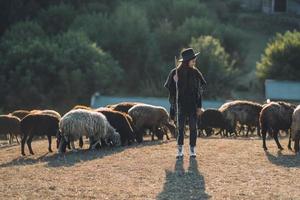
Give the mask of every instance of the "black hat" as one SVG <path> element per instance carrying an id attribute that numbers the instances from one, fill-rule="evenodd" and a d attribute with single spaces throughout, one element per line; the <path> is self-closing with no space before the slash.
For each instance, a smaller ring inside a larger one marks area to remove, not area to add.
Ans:
<path id="1" fill-rule="evenodd" d="M 188 61 L 195 58 L 200 52 L 199 52 L 195 54 L 192 48 L 186 48 L 188 49 L 184 49 L 181 53 L 181 57 L 183 58 L 179 59 L 180 63 L 181 61 L 185 62 L 183 61 Z"/>

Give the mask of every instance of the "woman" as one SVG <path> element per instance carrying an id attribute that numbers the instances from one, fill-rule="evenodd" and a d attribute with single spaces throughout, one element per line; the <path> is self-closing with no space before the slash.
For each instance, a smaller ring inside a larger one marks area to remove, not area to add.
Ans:
<path id="1" fill-rule="evenodd" d="M 183 157 L 184 131 L 185 123 L 188 118 L 189 123 L 190 137 L 190 157 L 196 157 L 195 149 L 197 137 L 197 116 L 201 115 L 202 99 L 201 91 L 202 86 L 206 84 L 206 82 L 201 73 L 195 66 L 196 62 L 196 58 L 199 53 L 195 54 L 192 48 L 187 48 L 189 49 L 184 49 L 181 53 L 182 59 L 179 60 L 181 63 L 177 69 L 177 74 L 176 72 L 176 68 L 171 71 L 164 86 L 169 90 L 169 100 L 171 104 L 171 110 L 176 108 L 176 81 L 178 88 L 178 111 L 179 133 L 177 137 L 178 152 L 177 159 Z"/>

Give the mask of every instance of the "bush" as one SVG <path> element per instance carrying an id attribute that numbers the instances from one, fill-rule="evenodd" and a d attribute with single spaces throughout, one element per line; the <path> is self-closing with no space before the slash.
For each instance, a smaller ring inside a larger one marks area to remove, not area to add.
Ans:
<path id="1" fill-rule="evenodd" d="M 264 79 L 292 80 L 300 80 L 300 57 L 299 59 L 300 51 L 300 32 L 296 31 L 292 32 L 288 31 L 283 34 L 278 34 L 268 43 L 266 48 L 260 60 L 257 64 L 257 74 L 259 78 Z"/>
<path id="2" fill-rule="evenodd" d="M 15 39 L 10 33 L 18 32 L 18 27 L 20 33 L 25 32 L 22 28 L 27 26 L 18 24 L 6 33 L 2 39 L 0 44 L 2 54 L 0 56 L 1 63 L 0 74 L 0 82 L 2 85 L 1 95 L 3 96 L 0 101 L 1 105 L 4 105 L 6 109 L 25 108 L 54 107 L 63 109 L 71 104 L 82 103 L 88 104 L 90 96 L 96 91 L 100 90 L 103 94 L 114 94 L 120 87 L 120 82 L 123 76 L 123 72 L 116 61 L 114 61 L 110 55 L 104 52 L 89 40 L 84 34 L 75 32 L 68 32 L 54 38 L 42 37 L 31 37 L 31 42 L 27 42 L 26 38 L 21 42 L 19 37 Z M 18 39 L 18 43 L 14 42 Z"/>
<path id="3" fill-rule="evenodd" d="M 217 98 L 229 97 L 234 83 L 234 74 L 235 72 L 232 67 L 233 63 L 229 61 L 229 55 L 226 53 L 219 40 L 210 36 L 202 36 L 198 38 L 192 38 L 190 45 L 195 51 L 200 52 L 198 58 L 199 68 L 207 82 L 207 89 L 205 95 L 206 98 L 219 99 Z"/>

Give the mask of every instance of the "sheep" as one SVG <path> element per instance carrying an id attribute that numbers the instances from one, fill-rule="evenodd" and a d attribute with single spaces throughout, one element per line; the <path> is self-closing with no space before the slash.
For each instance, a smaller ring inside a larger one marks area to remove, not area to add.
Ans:
<path id="1" fill-rule="evenodd" d="M 219 110 L 215 109 L 208 109 L 204 111 L 198 118 L 197 125 L 198 123 L 198 129 L 203 130 L 205 130 L 206 135 L 209 136 L 212 134 L 212 128 L 219 128 L 220 130 L 219 134 L 222 130 L 227 129 L 227 125 L 222 114 Z M 199 130 L 199 135 L 197 136 L 200 136 L 200 132 Z"/>
<path id="2" fill-rule="evenodd" d="M 99 108 L 94 111 L 96 111 L 102 113 L 107 119 L 109 123 L 113 126 L 120 135 L 121 139 L 121 143 L 123 147 L 126 143 L 129 145 L 135 140 L 135 136 L 131 125 L 126 116 L 127 114 L 107 108 Z"/>
<path id="3" fill-rule="evenodd" d="M 31 113 L 21 120 L 20 125 L 22 134 L 21 147 L 21 153 L 24 157 L 25 156 L 24 147 L 26 141 L 30 154 L 34 155 L 33 151 L 32 150 L 31 143 L 34 136 L 39 136 L 46 135 L 48 139 L 49 146 L 48 147 L 49 152 L 52 152 L 51 145 L 51 136 L 57 136 L 59 130 L 58 127 L 59 120 L 56 116 L 47 114 L 44 114 L 40 112 L 35 112 L 37 113 Z"/>
<path id="4" fill-rule="evenodd" d="M 246 125 L 249 127 L 253 127 L 253 126 L 257 127 L 257 131 L 258 135 L 260 135 L 259 114 L 263 106 L 259 104 L 254 102 L 248 101 L 244 101 L 236 100 L 238 101 L 234 101 L 223 104 L 219 109 L 219 111 L 221 111 L 228 126 L 227 132 L 233 133 L 231 132 L 233 132 L 237 135 L 236 129 L 237 125 L 237 121 L 238 122 L 242 125 Z M 248 136 L 248 130 L 246 135 Z"/>
<path id="5" fill-rule="evenodd" d="M 266 133 L 268 132 L 274 139 L 277 145 L 278 149 L 283 150 L 283 149 L 278 140 L 278 134 L 279 130 L 286 130 L 290 129 L 292 121 L 292 116 L 295 106 L 288 103 L 282 102 L 272 102 L 264 106 L 260 113 L 259 121 L 260 121 L 261 132 L 263 140 L 263 149 L 267 151 L 266 142 Z"/>
<path id="6" fill-rule="evenodd" d="M 18 145 L 19 143 L 17 136 L 20 135 L 21 135 L 20 124 L 20 120 L 18 117 L 10 115 L 0 115 L 0 134 L 9 134 L 10 136 L 9 140 L 9 144 L 13 144 L 12 143 L 13 136 L 15 136 L 17 140 Z"/>
<path id="7" fill-rule="evenodd" d="M 31 112 L 27 110 L 16 110 L 11 113 L 10 114 L 17 117 L 21 120 Z"/>
<path id="8" fill-rule="evenodd" d="M 74 140 L 78 139 L 84 135 L 88 136 L 90 140 L 90 149 L 92 149 L 97 145 L 95 144 L 101 143 L 101 139 L 108 143 L 112 143 L 114 145 L 120 145 L 121 141 L 120 140 L 120 135 L 115 130 L 109 123 L 104 115 L 95 111 L 82 109 L 75 109 L 77 110 L 72 110 L 65 114 L 61 119 L 59 123 L 59 126 L 61 134 L 61 139 L 59 147 L 59 152 L 64 153 L 66 149 L 66 144 L 71 141 L 72 150 L 75 150 L 74 144 Z"/>
<path id="9" fill-rule="evenodd" d="M 57 111 L 53 110 L 33 110 L 29 112 L 32 113 L 38 113 L 47 115 L 51 115 L 59 119 L 60 121 L 61 117 L 61 116 Z"/>
<path id="10" fill-rule="evenodd" d="M 107 107 L 112 109 L 116 111 L 125 112 L 123 113 L 128 113 L 129 109 L 136 105 L 142 104 L 144 103 L 134 102 L 123 102 L 113 105 L 108 105 Z"/>
<path id="11" fill-rule="evenodd" d="M 168 113 L 165 108 L 164 108 L 160 106 L 156 106 L 144 104 L 139 104 L 141 105 L 136 105 L 129 109 L 128 114 L 132 117 L 134 126 L 134 130 L 136 134 L 136 138 L 139 143 L 143 141 L 143 134 L 145 130 L 145 129 L 149 129 L 154 133 L 159 134 L 157 133 L 161 133 L 161 131 L 157 131 L 159 127 L 167 126 L 173 136 L 175 136 L 175 127 L 174 125 L 170 123 L 170 118 Z M 157 135 L 159 139 L 162 139 L 163 135 Z M 152 133 L 152 140 L 154 140 L 154 136 Z M 167 139 L 169 139 L 168 135 L 166 134 Z"/>
<path id="12" fill-rule="evenodd" d="M 291 138 L 294 142 L 294 149 L 295 153 L 297 153 L 299 152 L 299 148 L 300 132 L 300 105 L 298 105 L 294 111 L 292 117 L 291 133 L 289 138 L 289 142 L 288 146 L 290 150 L 291 148 Z"/>
<path id="13" fill-rule="evenodd" d="M 88 106 L 82 105 L 77 105 L 73 107 L 72 110 L 81 109 L 92 110 L 92 108 Z"/>

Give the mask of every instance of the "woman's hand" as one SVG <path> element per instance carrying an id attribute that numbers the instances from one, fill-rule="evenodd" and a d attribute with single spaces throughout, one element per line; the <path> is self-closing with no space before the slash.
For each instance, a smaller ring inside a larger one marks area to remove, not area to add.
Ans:
<path id="1" fill-rule="evenodd" d="M 176 74 L 173 76 L 173 79 L 176 83 L 178 80 L 178 76 Z"/>
<path id="2" fill-rule="evenodd" d="M 198 116 L 202 115 L 203 111 L 203 109 L 201 108 L 197 108 L 196 112 L 197 116 Z"/>

